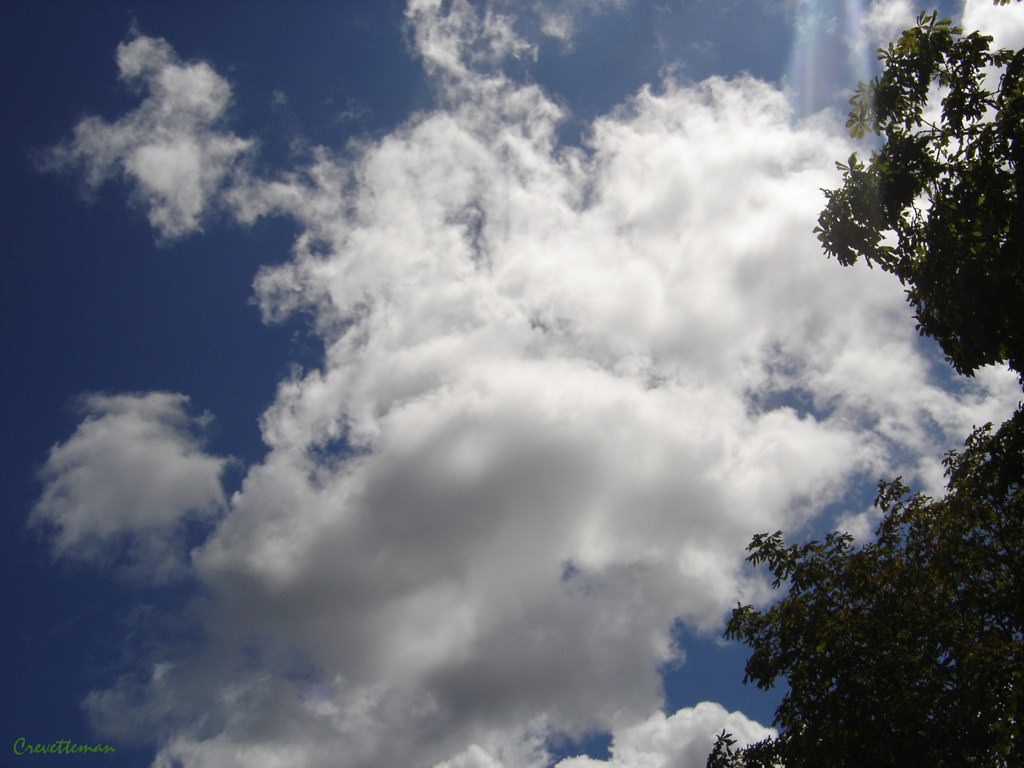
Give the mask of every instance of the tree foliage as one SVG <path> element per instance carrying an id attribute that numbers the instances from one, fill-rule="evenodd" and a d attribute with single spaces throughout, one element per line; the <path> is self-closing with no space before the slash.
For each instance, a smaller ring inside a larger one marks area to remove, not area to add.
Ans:
<path id="1" fill-rule="evenodd" d="M 838 166 L 843 172 L 843 187 L 829 191 L 816 231 L 827 253 L 845 266 L 862 259 L 895 275 L 904 284 L 921 332 L 936 339 L 957 371 L 968 376 L 985 364 L 1007 362 L 1020 375 L 1024 370 L 1024 222 L 1024 51 L 990 50 L 992 38 L 976 32 L 966 34 L 936 13 L 918 16 L 918 24 L 878 54 L 884 68 L 882 76 L 857 88 L 847 126 L 855 137 L 878 133 L 885 141 L 866 163 L 854 155 Z M 1002 73 L 995 88 L 993 72 Z"/>
<path id="2" fill-rule="evenodd" d="M 770 607 L 737 606 L 724 634 L 751 647 L 744 680 L 766 690 L 782 679 L 789 685 L 774 718 L 779 736 L 742 748 L 723 731 L 707 761 L 709 768 L 872 766 L 1024 766 L 1024 405 L 1001 426 L 976 428 L 959 451 L 946 455 L 946 495 L 939 500 L 911 492 L 901 479 L 880 483 L 875 505 L 882 515 L 873 541 L 859 546 L 843 532 L 801 545 L 787 544 L 782 532 L 756 535 L 748 548 L 750 563 L 766 566 L 783 598 Z M 935 14 L 921 14 L 915 26 L 880 53 L 882 76 L 857 88 L 847 126 L 856 138 L 878 133 L 883 142 L 866 163 L 854 155 L 843 165 L 843 186 L 829 192 L 816 230 L 826 252 L 846 267 L 861 259 L 895 275 L 904 284 L 921 333 L 935 338 L 958 373 L 970 375 L 987 363 L 1006 363 L 1024 379 L 1024 51 L 991 51 L 989 37 L 963 31 Z"/>
<path id="3" fill-rule="evenodd" d="M 881 483 L 875 505 L 884 514 L 873 541 L 857 548 L 849 534 L 831 533 L 822 541 L 787 546 L 781 532 L 756 535 L 748 548 L 750 563 L 767 565 L 775 587 L 789 590 L 781 601 L 763 611 L 748 605 L 735 609 L 725 631 L 728 638 L 743 641 L 754 650 L 747 663 L 745 680 L 767 690 L 783 677 L 790 685 L 774 717 L 781 736 L 740 751 L 721 738 L 708 764 L 717 768 L 732 766 L 1015 766 L 1024 765 L 1024 492 L 1021 482 L 1024 450 L 1024 408 L 996 432 L 988 425 L 972 433 L 963 450 L 946 456 L 948 493 L 940 500 L 914 494 L 899 480 Z"/>

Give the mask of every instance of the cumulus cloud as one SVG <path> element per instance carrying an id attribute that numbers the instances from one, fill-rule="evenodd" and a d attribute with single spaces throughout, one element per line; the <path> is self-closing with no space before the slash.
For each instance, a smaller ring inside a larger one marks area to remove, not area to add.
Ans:
<path id="1" fill-rule="evenodd" d="M 614 767 L 701 765 L 714 733 L 726 727 L 745 738 L 761 738 L 764 728 L 711 703 L 663 716 L 659 666 L 680 656 L 669 631 L 678 618 L 694 631 L 715 631 L 735 600 L 763 600 L 767 587 L 743 567 L 743 547 L 755 531 L 798 528 L 867 477 L 896 471 L 927 484 L 941 454 L 981 415 L 1003 413 L 1018 390 L 1004 370 L 950 393 L 934 375 L 934 349 L 918 341 L 898 284 L 875 270 L 842 270 L 825 260 L 811 231 L 825 187 L 837 183 L 832 161 L 851 152 L 842 127 L 828 114 L 797 120 L 781 88 L 749 77 L 646 87 L 594 122 L 585 146 L 564 146 L 555 137 L 564 111 L 536 85 L 515 83 L 498 67 L 501 57 L 532 50 L 507 17 L 478 13 L 468 3 L 413 0 L 406 15 L 425 67 L 436 76 L 439 106 L 341 154 L 322 147 L 309 164 L 268 179 L 238 176 L 223 197 L 240 221 L 287 215 L 301 226 L 291 259 L 256 275 L 255 294 L 268 322 L 308 310 L 325 347 L 321 366 L 285 379 L 260 422 L 268 455 L 249 470 L 222 519 L 191 560 L 206 595 L 197 608 L 204 645 L 160 662 L 161 674 L 123 680 L 90 696 L 86 708 L 103 733 L 164 733 L 156 765 L 544 766 L 548 734 L 613 733 Z M 562 768 L 601 765 L 602 761 L 572 757 Z"/>
<path id="2" fill-rule="evenodd" d="M 114 176 L 128 181 L 135 201 L 147 211 L 149 222 L 163 238 L 173 239 L 200 230 L 202 217 L 238 158 L 253 146 L 253 142 L 217 129 L 231 100 L 231 86 L 205 62 L 182 63 L 166 40 L 140 36 L 118 46 L 117 59 L 120 79 L 133 89 L 148 93 L 139 108 L 112 123 L 92 115 L 76 124 L 72 137 L 48 151 L 43 158 L 44 168 L 77 171 L 91 192 Z"/>
<path id="3" fill-rule="evenodd" d="M 54 554 L 104 563 L 123 561 L 135 572 L 162 578 L 181 572 L 180 526 L 187 518 L 209 519 L 226 504 L 219 479 L 228 461 L 204 453 L 198 434 L 209 417 L 191 417 L 186 413 L 187 397 L 168 393 L 109 395 L 90 395 L 83 402 L 84 418 L 70 439 L 53 447 L 39 475 L 45 487 L 29 521 L 34 525 L 52 530 Z"/>
<path id="4" fill-rule="evenodd" d="M 646 720 L 617 734 L 611 747 L 612 757 L 607 761 L 583 757 L 568 758 L 557 763 L 556 768 L 698 768 L 705 765 L 713 744 L 715 734 L 725 730 L 731 733 L 739 744 L 746 745 L 775 735 L 774 731 L 748 719 L 739 712 L 730 713 L 716 703 L 700 702 L 695 707 L 682 709 L 670 716 L 657 713 Z"/>

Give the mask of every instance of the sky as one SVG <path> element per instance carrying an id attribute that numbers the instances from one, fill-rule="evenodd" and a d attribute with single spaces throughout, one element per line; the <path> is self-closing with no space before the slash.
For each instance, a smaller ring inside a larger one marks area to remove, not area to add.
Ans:
<path id="1" fill-rule="evenodd" d="M 837 528 L 869 536 L 877 479 L 898 476 L 927 493 L 942 490 L 941 457 L 976 425 L 1004 418 L 1020 398 L 1015 376 L 998 368 L 957 380 L 932 342 L 919 338 L 898 282 L 879 272 L 826 260 L 812 231 L 827 189 L 839 184 L 834 162 L 871 148 L 846 136 L 844 107 L 857 81 L 875 72 L 875 50 L 911 24 L 918 9 L 906 0 L 747 0 L 743 2 L 603 0 L 86 4 L 53 0 L 8 4 L 0 27 L 3 88 L 2 425 L 3 613 L 0 741 L 107 743 L 118 751 L 73 758 L 81 765 L 505 768 L 698 768 L 723 728 L 745 743 L 768 736 L 779 693 L 742 686 L 746 649 L 720 638 L 731 607 L 773 599 L 766 577 L 743 561 L 752 534 L 783 529 L 795 541 Z M 1024 46 L 1024 8 L 971 0 L 938 7 L 1006 47 Z"/>

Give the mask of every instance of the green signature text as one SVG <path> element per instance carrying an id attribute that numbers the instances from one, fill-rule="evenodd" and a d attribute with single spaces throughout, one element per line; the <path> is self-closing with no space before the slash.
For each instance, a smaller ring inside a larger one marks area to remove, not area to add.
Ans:
<path id="1" fill-rule="evenodd" d="M 106 753 L 115 753 L 117 748 L 101 742 L 94 744 L 80 744 L 68 739 L 61 739 L 47 743 L 31 743 L 24 737 L 19 737 L 12 744 L 13 753 L 18 756 L 31 755 L 68 755 Z"/>

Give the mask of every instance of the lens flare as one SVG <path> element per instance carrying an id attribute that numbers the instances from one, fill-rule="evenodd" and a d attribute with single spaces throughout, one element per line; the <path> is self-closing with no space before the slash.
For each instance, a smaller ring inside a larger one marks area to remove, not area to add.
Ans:
<path id="1" fill-rule="evenodd" d="M 859 80 L 866 80 L 870 75 L 872 58 L 864 22 L 864 9 L 862 0 L 800 0 L 796 11 L 794 41 L 789 67 L 784 82 L 799 116 L 807 115 L 825 108 L 843 106 Z"/>

